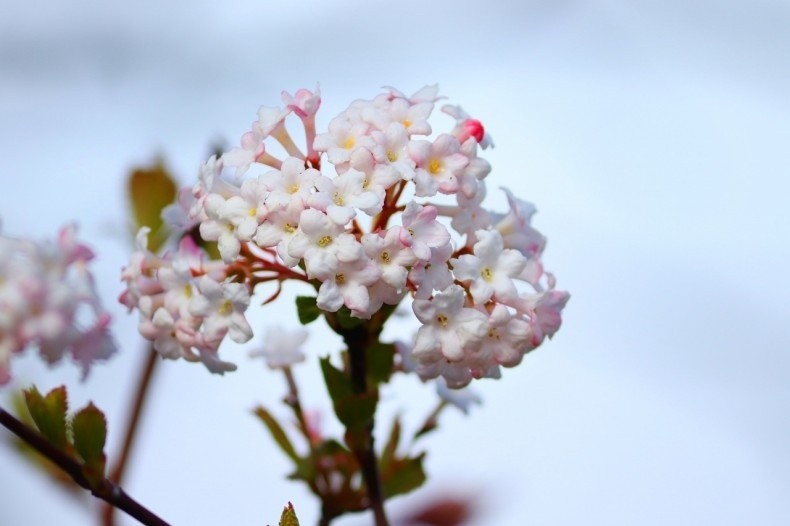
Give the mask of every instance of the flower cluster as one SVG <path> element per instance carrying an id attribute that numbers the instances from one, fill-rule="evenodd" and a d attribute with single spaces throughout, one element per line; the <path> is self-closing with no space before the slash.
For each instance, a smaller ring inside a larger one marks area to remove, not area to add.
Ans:
<path id="1" fill-rule="evenodd" d="M 199 257 L 182 252 L 161 259 L 141 249 L 123 275 L 129 287 L 121 301 L 141 312 L 140 330 L 164 356 L 203 360 L 213 370 L 226 370 L 227 365 L 217 361 L 216 348 L 227 333 L 235 341 L 248 341 L 251 333 L 242 315 L 256 284 L 295 278 L 317 287 L 317 307 L 330 313 L 346 308 L 354 318 L 369 319 L 385 305 L 397 305 L 407 296 L 413 299 L 413 312 L 421 323 L 411 352 L 422 378 L 444 377 L 451 388 L 466 385 L 473 378 L 500 376 L 500 366 L 510 367 L 557 330 L 568 293 L 555 290 L 553 277 L 543 271 L 541 256 L 546 240 L 529 224 L 535 208 L 506 192 L 510 209 L 502 215 L 482 208 L 490 166 L 477 152 L 493 144 L 483 125 L 458 106 L 445 105 L 440 109 L 453 120 L 448 132 L 434 135 L 429 119 L 439 99 L 437 86 L 428 86 L 409 96 L 391 88 L 371 100 L 358 100 L 329 122 L 326 133 L 316 133 L 316 115 L 321 103 L 319 91 L 300 90 L 293 96 L 284 91 L 282 107 L 260 107 L 256 120 L 237 146 L 218 158 L 213 156 L 201 169 L 198 182 L 167 215 L 183 228 L 198 226 L 202 239 L 216 242 L 223 263 L 204 263 Z M 286 127 L 287 117 L 296 116 L 304 129 L 306 148 L 301 151 Z"/>
<path id="2" fill-rule="evenodd" d="M 84 379 L 94 361 L 107 358 L 116 351 L 116 346 L 108 331 L 110 316 L 103 308 L 96 293 L 88 264 L 94 257 L 91 250 L 76 240 L 74 225 L 61 229 L 56 241 L 37 242 L 0 235 L 0 385 L 10 380 L 9 365 L 10 356 L 29 347 L 37 347 L 45 361 L 51 364 L 59 362 L 67 352 L 81 365 Z"/>
<path id="3" fill-rule="evenodd" d="M 188 237 L 184 237 L 177 251 L 160 257 L 147 249 L 148 228 L 142 228 L 137 237 L 137 249 L 133 254 L 130 264 L 122 271 L 122 278 L 127 287 L 118 300 L 130 309 L 139 310 L 139 332 L 152 343 L 157 352 L 165 358 L 174 359 L 183 358 L 189 361 L 201 361 L 210 371 L 221 374 L 236 369 L 234 364 L 220 360 L 218 356 L 218 348 L 226 335 L 238 343 L 247 342 L 252 336 L 252 331 L 243 313 L 249 305 L 250 297 L 248 285 L 227 280 L 228 266 L 218 261 L 204 261 L 203 253 Z"/>

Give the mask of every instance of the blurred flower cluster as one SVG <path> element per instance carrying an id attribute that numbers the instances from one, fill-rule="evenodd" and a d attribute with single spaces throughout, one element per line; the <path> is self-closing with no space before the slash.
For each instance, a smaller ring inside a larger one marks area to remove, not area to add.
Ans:
<path id="1" fill-rule="evenodd" d="M 109 332 L 110 316 L 104 309 L 94 287 L 94 282 L 88 266 L 94 256 L 91 250 L 76 239 L 76 230 L 74 226 L 63 227 L 55 241 L 36 241 L 15 238 L 0 234 L 0 385 L 10 380 L 9 363 L 10 356 L 29 347 L 37 348 L 45 361 L 51 364 L 58 362 L 68 353 L 81 365 L 84 379 L 94 361 L 109 358 L 117 349 Z"/>

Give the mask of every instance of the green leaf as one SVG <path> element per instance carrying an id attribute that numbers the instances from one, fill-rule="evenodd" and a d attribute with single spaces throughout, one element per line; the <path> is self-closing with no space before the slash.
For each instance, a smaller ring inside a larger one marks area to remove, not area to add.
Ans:
<path id="1" fill-rule="evenodd" d="M 34 386 L 24 392 L 26 404 L 32 418 L 40 433 L 50 442 L 61 450 L 65 450 L 67 443 L 66 413 L 68 408 L 67 393 L 65 386 L 58 387 L 50 391 L 46 396 L 42 397 L 37 388 Z"/>
<path id="2" fill-rule="evenodd" d="M 376 344 L 369 347 L 366 352 L 367 371 L 369 379 L 376 383 L 384 383 L 388 381 L 393 371 L 394 357 L 396 350 L 394 344 L 377 342 Z"/>
<path id="3" fill-rule="evenodd" d="M 395 417 L 388 439 L 383 449 L 380 459 L 380 467 L 382 472 L 387 472 L 390 464 L 394 461 L 398 445 L 399 445 L 401 430 L 400 417 Z"/>
<path id="4" fill-rule="evenodd" d="M 356 394 L 353 389 L 350 378 L 340 370 L 334 367 L 327 356 L 321 360 L 321 367 L 328 390 L 338 419 L 348 428 L 366 424 L 373 418 L 378 400 L 376 394 L 371 392 Z"/>
<path id="5" fill-rule="evenodd" d="M 378 397 L 375 393 L 369 392 L 351 396 L 341 400 L 335 404 L 335 411 L 340 421 L 348 428 L 363 426 L 369 423 L 374 417 L 378 401 Z"/>
<path id="6" fill-rule="evenodd" d="M 315 447 L 316 463 L 327 469 L 345 474 L 347 478 L 359 471 L 359 467 L 356 458 L 350 449 L 335 439 L 328 439 L 323 441 Z"/>
<path id="7" fill-rule="evenodd" d="M 286 455 L 292 459 L 295 463 L 299 464 L 300 458 L 287 435 L 276 419 L 263 407 L 260 406 L 255 409 L 255 413 L 261 420 L 265 424 L 275 441 Z"/>
<path id="8" fill-rule="evenodd" d="M 390 466 L 388 471 L 382 474 L 382 478 L 383 492 L 387 498 L 407 493 L 421 486 L 426 480 L 426 476 L 422 465 L 425 453 L 421 453 L 418 457 L 401 459 L 394 461 Z"/>
<path id="9" fill-rule="evenodd" d="M 415 434 L 414 438 L 415 440 L 428 434 L 437 429 L 438 429 L 438 418 L 429 418 L 424 424 Z"/>
<path id="10" fill-rule="evenodd" d="M 293 505 L 289 502 L 287 507 L 285 507 L 281 515 L 279 526 L 299 526 L 299 522 L 294 509 Z"/>
<path id="11" fill-rule="evenodd" d="M 337 315 L 338 321 L 340 325 L 343 329 L 352 329 L 362 324 L 363 320 L 359 318 L 353 317 L 351 316 L 351 312 L 347 307 L 343 306 L 337 311 Z"/>
<path id="12" fill-rule="evenodd" d="M 301 480 L 307 482 L 308 484 L 314 483 L 315 477 L 315 468 L 312 459 L 300 459 L 296 463 L 296 470 L 286 476 L 290 480 Z"/>
<path id="13" fill-rule="evenodd" d="M 330 396 L 333 402 L 353 395 L 354 393 L 350 378 L 344 373 L 331 364 L 329 356 L 320 359 L 321 368 Z"/>
<path id="14" fill-rule="evenodd" d="M 322 311 L 316 306 L 316 297 L 304 296 L 297 296 L 296 301 L 297 311 L 300 322 L 304 325 L 306 325 L 316 320 L 321 315 Z"/>
<path id="15" fill-rule="evenodd" d="M 136 227 L 147 226 L 151 228 L 151 236 L 149 236 L 149 249 L 154 253 L 163 244 L 166 238 L 161 217 L 162 209 L 174 201 L 177 193 L 177 185 L 161 161 L 157 161 L 153 166 L 133 169 L 128 180 L 128 194 Z"/>
<path id="16" fill-rule="evenodd" d="M 106 458 L 104 452 L 107 433 L 107 426 L 105 414 L 90 402 L 88 405 L 73 415 L 71 423 L 75 449 L 85 464 L 84 472 L 89 480 L 96 482 L 104 477 Z"/>

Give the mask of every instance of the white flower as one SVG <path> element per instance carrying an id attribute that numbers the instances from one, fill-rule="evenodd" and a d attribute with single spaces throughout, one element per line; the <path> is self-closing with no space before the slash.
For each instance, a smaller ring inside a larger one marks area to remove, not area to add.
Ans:
<path id="1" fill-rule="evenodd" d="M 189 310 L 192 315 L 203 319 L 203 333 L 207 342 L 221 341 L 227 333 L 234 342 L 244 343 L 252 337 L 252 331 L 244 315 L 250 301 L 249 293 L 246 284 L 225 282 L 220 283 L 204 275 L 196 281 L 198 292 L 191 300 Z"/>
<path id="2" fill-rule="evenodd" d="M 497 304 L 493 309 L 488 318 L 488 329 L 487 334 L 483 341 L 480 354 L 481 358 L 477 363 L 477 369 L 484 370 L 492 365 L 497 364 L 507 367 L 512 367 L 520 363 L 524 354 L 534 348 L 530 324 L 520 317 L 515 316 L 503 305 Z"/>
<path id="3" fill-rule="evenodd" d="M 413 304 L 414 313 L 423 325 L 418 331 L 412 353 L 417 362 L 436 362 L 440 360 L 447 360 L 451 362 L 461 362 L 467 353 L 478 349 L 487 331 L 486 323 L 487 319 L 484 314 L 474 309 L 464 307 L 465 299 L 464 289 L 456 285 L 452 285 L 430 300 L 415 300 Z"/>
<path id="4" fill-rule="evenodd" d="M 251 164 L 264 154 L 265 148 L 263 141 L 266 136 L 258 122 L 253 122 L 251 130 L 242 135 L 240 142 L 240 147 L 236 147 L 222 156 L 222 160 L 225 165 L 236 169 L 235 176 L 240 179 L 249 168 Z"/>
<path id="5" fill-rule="evenodd" d="M 499 302 L 508 303 L 513 303 L 518 295 L 513 279 L 521 273 L 527 262 L 526 258 L 519 252 L 513 249 L 504 249 L 503 237 L 496 231 L 480 230 L 475 233 L 478 240 L 474 247 L 474 255 L 466 254 L 450 261 L 455 277 L 462 282 L 470 283 L 470 290 L 476 303 L 484 304 L 493 297 Z"/>
<path id="6" fill-rule="evenodd" d="M 375 130 L 371 132 L 369 136 L 360 139 L 360 144 L 371 153 L 380 170 L 386 169 L 386 173 L 396 181 L 399 179 L 410 180 L 414 178 L 416 164 L 408 154 L 409 137 L 402 123 L 393 122 L 383 131 Z M 354 155 L 350 161 L 354 166 Z"/>
<path id="7" fill-rule="evenodd" d="M 477 240 L 475 232 L 482 229 L 487 229 L 492 223 L 492 218 L 489 212 L 480 205 L 485 198 L 486 194 L 486 188 L 484 182 L 480 181 L 477 192 L 470 198 L 460 192 L 456 196 L 458 206 L 454 208 L 452 215 L 451 225 L 458 233 L 466 235 L 466 246 L 472 247 Z"/>
<path id="8" fill-rule="evenodd" d="M 520 312 L 524 312 L 530 316 L 530 324 L 534 334 L 535 342 L 535 346 L 539 345 L 545 336 L 551 338 L 561 326 L 561 313 L 570 297 L 567 292 L 550 289 L 536 294 L 522 296 L 517 308 Z"/>
<path id="9" fill-rule="evenodd" d="M 361 242 L 367 256 L 373 260 L 380 270 L 382 281 L 399 291 L 405 287 L 408 274 L 408 267 L 414 264 L 416 260 L 412 250 L 401 242 L 402 228 L 395 226 L 385 231 L 377 233 L 368 233 L 363 236 Z"/>
<path id="10" fill-rule="evenodd" d="M 441 134 L 433 143 L 423 140 L 410 142 L 408 146 L 409 154 L 416 164 L 416 169 L 414 179 L 416 185 L 415 194 L 419 197 L 430 197 L 437 193 L 450 194 L 457 192 L 459 185 L 458 178 L 469 163 L 469 158 L 460 151 L 461 145 L 455 137 L 447 134 Z"/>
<path id="11" fill-rule="evenodd" d="M 393 98 L 386 107 L 368 107 L 363 113 L 363 119 L 372 124 L 380 131 L 386 130 L 391 124 L 396 123 L 402 126 L 409 135 L 430 135 L 432 130 L 427 120 L 430 116 L 434 106 L 433 102 L 421 102 L 413 104 L 402 98 Z"/>
<path id="12" fill-rule="evenodd" d="M 310 196 L 308 204 L 312 207 L 325 212 L 337 224 L 343 226 L 356 216 L 356 207 L 371 215 L 375 215 L 382 210 L 382 199 L 377 193 L 366 190 L 364 186 L 366 179 L 365 174 L 354 169 L 350 169 L 331 180 L 323 178 L 316 183 L 318 192 Z"/>
<path id="13" fill-rule="evenodd" d="M 259 247 L 269 247 L 276 246 L 279 256 L 287 266 L 292 267 L 299 263 L 299 258 L 292 257 L 288 252 L 288 246 L 291 240 L 298 230 L 301 213 L 305 210 L 305 206 L 301 199 L 295 199 L 290 201 L 286 207 L 271 211 L 257 229 L 254 241 Z"/>
<path id="14" fill-rule="evenodd" d="M 430 249 L 430 258 L 426 261 L 419 261 L 414 265 L 409 273 L 408 278 L 417 288 L 414 298 L 421 299 L 429 299 L 432 295 L 434 290 L 443 290 L 448 287 L 453 283 L 453 276 L 448 266 L 448 262 L 453 252 L 451 245 L 447 244 L 437 248 Z"/>
<path id="15" fill-rule="evenodd" d="M 326 311 L 335 312 L 343 305 L 349 308 L 355 317 L 368 319 L 372 314 L 369 309 L 370 299 L 368 288 L 380 279 L 381 273 L 374 262 L 364 256 L 351 262 L 338 262 L 334 274 L 324 278 L 322 284 L 319 289 L 316 303 L 318 307 Z"/>
<path id="16" fill-rule="evenodd" d="M 456 388 L 450 388 L 446 379 L 440 376 L 436 380 L 436 391 L 440 398 L 445 402 L 456 407 L 467 415 L 472 405 L 476 404 L 478 405 L 482 403 L 480 396 L 470 387 Z"/>
<path id="17" fill-rule="evenodd" d="M 343 227 L 337 224 L 319 210 L 311 209 L 305 209 L 300 216 L 299 230 L 293 237 L 288 246 L 288 253 L 295 258 L 304 258 L 307 274 L 311 278 L 327 278 L 334 275 L 338 261 L 349 262 L 359 259 L 362 254 L 362 247 L 351 234 L 344 233 Z"/>
<path id="18" fill-rule="evenodd" d="M 299 199 L 304 202 L 308 200 L 317 181 L 324 178 L 318 170 L 305 168 L 304 161 L 294 157 L 289 157 L 283 163 L 279 170 L 270 171 L 260 176 L 260 181 L 269 191 L 265 204 L 270 210 L 276 210 L 287 207 L 293 201 Z"/>
<path id="19" fill-rule="evenodd" d="M 349 162 L 351 154 L 361 137 L 367 134 L 369 127 L 368 123 L 358 122 L 354 123 L 339 117 L 330 121 L 328 133 L 321 134 L 317 135 L 313 144 L 314 149 L 319 152 L 327 152 L 330 163 L 337 165 L 341 167 Z"/>
<path id="20" fill-rule="evenodd" d="M 320 89 L 317 85 L 315 92 L 303 88 L 296 91 L 292 97 L 287 91 L 282 91 L 281 95 L 282 99 L 288 110 L 292 111 L 302 119 L 307 119 L 315 115 L 319 108 L 321 103 Z"/>
<path id="21" fill-rule="evenodd" d="M 402 216 L 403 228 L 400 232 L 400 240 L 406 246 L 412 248 L 414 254 L 418 259 L 427 260 L 431 258 L 431 249 L 442 247 L 450 243 L 450 235 L 445 226 L 437 221 L 438 211 L 434 206 L 422 206 L 412 201 L 407 204 Z"/>
<path id="22" fill-rule="evenodd" d="M 279 326 L 269 326 L 267 330 L 263 346 L 260 350 L 251 352 L 249 356 L 256 357 L 260 356 L 264 358 L 269 368 L 273 369 L 289 367 L 296 363 L 304 361 L 305 357 L 300 348 L 309 336 L 308 331 L 303 328 L 299 328 L 292 330 L 286 330 Z"/>
<path id="23" fill-rule="evenodd" d="M 518 250 L 528 258 L 539 257 L 545 247 L 546 239 L 530 225 L 531 218 L 537 210 L 532 203 L 518 199 L 507 188 L 501 188 L 506 194 L 510 208 L 507 214 L 496 217 L 495 227 L 502 235 L 505 247 Z"/>

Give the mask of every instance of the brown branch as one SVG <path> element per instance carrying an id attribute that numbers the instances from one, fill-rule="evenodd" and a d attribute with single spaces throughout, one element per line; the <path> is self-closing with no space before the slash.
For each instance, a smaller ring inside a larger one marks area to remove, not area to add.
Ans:
<path id="1" fill-rule="evenodd" d="M 146 526 L 169 526 L 166 522 L 125 493 L 122 488 L 105 478 L 92 487 L 84 475 L 81 464 L 76 460 L 52 444 L 36 431 L 26 425 L 0 407 L 0 423 L 70 476 L 80 486 L 88 490 L 96 497 L 125 512 Z"/>
<path id="2" fill-rule="evenodd" d="M 114 467 L 107 478 L 117 484 L 121 484 L 132 448 L 136 437 L 140 419 L 155 367 L 159 357 L 151 344 L 148 348 L 148 355 L 140 375 L 127 426 L 122 448 Z M 109 505 L 102 510 L 102 523 L 106 526 L 113 526 L 115 522 L 115 506 Z"/>

